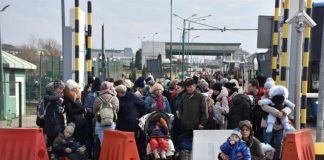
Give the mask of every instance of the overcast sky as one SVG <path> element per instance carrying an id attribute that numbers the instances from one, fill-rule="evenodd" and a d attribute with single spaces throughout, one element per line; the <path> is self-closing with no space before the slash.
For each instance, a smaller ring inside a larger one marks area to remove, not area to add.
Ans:
<path id="1" fill-rule="evenodd" d="M 170 0 L 92 0 L 93 8 L 93 48 L 101 48 L 101 25 L 105 23 L 105 34 L 106 40 L 105 45 L 106 49 L 122 49 L 126 47 L 131 47 L 135 52 L 140 46 L 140 41 L 138 37 L 147 37 L 144 40 L 152 41 L 154 32 L 159 33 L 155 37 L 155 41 L 170 41 Z M 31 36 L 42 38 L 54 38 L 61 44 L 61 0 L 0 0 L 0 9 L 7 4 L 12 5 L 4 12 L 0 13 L 2 34 L 3 43 L 7 43 L 15 45 L 19 45 L 27 43 Z M 274 11 L 274 0 L 173 0 L 173 12 L 183 17 L 188 17 L 193 14 L 198 14 L 197 17 L 211 14 L 213 16 L 206 19 L 203 23 L 218 27 L 237 28 L 257 28 L 257 20 L 259 15 L 273 15 Z M 227 42 L 242 43 L 241 47 L 250 52 L 256 51 L 257 31 L 226 32 L 212 31 L 190 31 L 190 37 L 199 36 L 194 42 L 222 43 Z M 182 28 L 182 22 L 178 17 L 173 17 L 173 42 L 179 42 L 181 31 L 176 28 L 178 27 Z M 74 0 L 65 0 L 66 16 L 66 24 L 69 25 L 69 14 L 68 9 L 74 7 Z M 87 0 L 80 0 L 80 7 L 86 12 Z M 202 28 L 197 25 L 191 25 L 196 28 Z"/>

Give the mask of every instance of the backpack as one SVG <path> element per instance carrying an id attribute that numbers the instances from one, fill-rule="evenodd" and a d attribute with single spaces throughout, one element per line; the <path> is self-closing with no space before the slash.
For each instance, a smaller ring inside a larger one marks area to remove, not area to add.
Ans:
<path id="1" fill-rule="evenodd" d="M 97 92 L 90 92 L 85 96 L 84 103 L 84 107 L 89 108 L 93 108 L 93 105 L 95 100 L 97 96 Z"/>
<path id="2" fill-rule="evenodd" d="M 38 126 L 43 127 L 45 123 L 45 118 L 47 106 L 49 106 L 50 102 L 47 103 L 45 107 L 45 105 L 44 102 L 45 104 L 44 100 L 42 100 L 37 104 L 36 113 L 37 111 L 36 123 Z"/>
<path id="3" fill-rule="evenodd" d="M 108 102 L 104 100 L 99 96 L 100 97 L 98 97 L 101 102 L 99 110 L 98 120 L 99 120 L 101 126 L 108 126 L 112 125 L 113 121 L 114 121 L 114 117 L 117 117 L 117 115 L 111 103 L 111 101 L 113 97 L 110 98 Z"/>

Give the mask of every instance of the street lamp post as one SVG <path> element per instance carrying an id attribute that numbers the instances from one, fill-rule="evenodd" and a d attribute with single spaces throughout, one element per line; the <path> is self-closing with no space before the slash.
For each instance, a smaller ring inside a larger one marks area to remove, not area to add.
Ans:
<path id="1" fill-rule="evenodd" d="M 197 14 L 193 14 L 193 15 L 187 18 L 183 18 L 176 14 L 172 14 L 175 16 L 183 20 L 183 26 L 182 41 L 182 74 L 181 78 L 182 76 L 182 82 L 184 79 L 184 50 L 185 36 L 185 32 L 186 28 L 185 30 L 186 25 L 186 21 L 189 21 L 190 19 L 191 18 L 197 16 Z"/>
<path id="2" fill-rule="evenodd" d="M 155 35 L 159 34 L 157 32 L 153 34 L 153 60 L 155 57 L 155 42 L 154 41 Z"/>
<path id="3" fill-rule="evenodd" d="M 170 5 L 170 79 L 172 79 L 172 12 L 173 14 L 172 5 L 172 0 L 169 2 L 171 2 Z"/>
<path id="4" fill-rule="evenodd" d="M 4 95 L 5 97 L 4 90 L 4 72 L 3 65 L 2 50 L 2 46 L 1 29 L 1 19 L 0 22 L 0 79 L 1 77 L 0 81 L 1 85 L 0 83 L 0 105 L 3 107 L 0 107 L 4 109 L 5 100 Z M 4 12 L 10 5 L 7 5 L 1 9 L 0 12 Z M 5 113 L 0 110 L 2 115 L 3 114 Z M 3 117 L 1 114 L 0 117 Z"/>

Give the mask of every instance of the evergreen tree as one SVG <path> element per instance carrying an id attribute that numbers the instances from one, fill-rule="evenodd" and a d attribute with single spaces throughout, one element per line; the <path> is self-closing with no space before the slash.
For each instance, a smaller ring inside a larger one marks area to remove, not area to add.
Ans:
<path id="1" fill-rule="evenodd" d="M 144 64 L 142 72 L 142 76 L 147 77 L 147 68 L 145 64 Z"/>
<path id="2" fill-rule="evenodd" d="M 135 60 L 135 68 L 139 69 L 140 71 L 142 68 L 142 49 L 140 49 L 136 51 Z"/>

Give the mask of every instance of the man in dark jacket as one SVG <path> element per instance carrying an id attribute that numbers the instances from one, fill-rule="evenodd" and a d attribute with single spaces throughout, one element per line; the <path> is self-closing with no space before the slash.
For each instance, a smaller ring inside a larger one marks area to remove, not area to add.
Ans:
<path id="1" fill-rule="evenodd" d="M 64 120 L 63 113 L 64 111 L 62 107 L 63 100 L 62 95 L 63 88 L 65 87 L 64 82 L 60 80 L 56 80 L 53 82 L 49 83 L 46 87 L 46 93 L 44 97 L 44 103 L 46 107 L 46 111 L 44 129 L 45 133 L 47 137 L 47 144 L 50 145 L 58 134 L 59 132 L 63 132 L 64 128 Z"/>
<path id="2" fill-rule="evenodd" d="M 204 129 L 205 124 L 207 123 L 208 115 L 207 105 L 206 101 L 205 96 L 200 93 L 199 94 L 196 90 L 196 83 L 194 79 L 188 78 L 185 82 L 186 87 L 186 91 L 187 92 L 182 95 L 182 103 L 179 107 L 178 112 L 179 110 L 179 118 L 181 122 L 182 132 L 192 131 L 198 129 Z"/>
<path id="3" fill-rule="evenodd" d="M 134 132 L 136 135 L 136 133 L 138 129 L 138 119 L 143 116 L 146 112 L 145 102 L 140 98 L 137 96 L 129 89 L 124 85 L 120 85 L 115 87 L 116 93 L 117 91 L 117 96 L 119 99 L 119 107 L 116 129 L 124 131 Z"/>
<path id="4" fill-rule="evenodd" d="M 232 129 L 237 128 L 238 125 L 240 121 L 245 120 L 250 120 L 251 112 L 251 107 L 250 109 L 251 104 L 251 100 L 250 99 L 247 95 L 242 94 L 238 94 L 234 96 L 232 102 L 233 104 L 231 108 L 230 106 L 228 117 L 228 129 Z"/>

